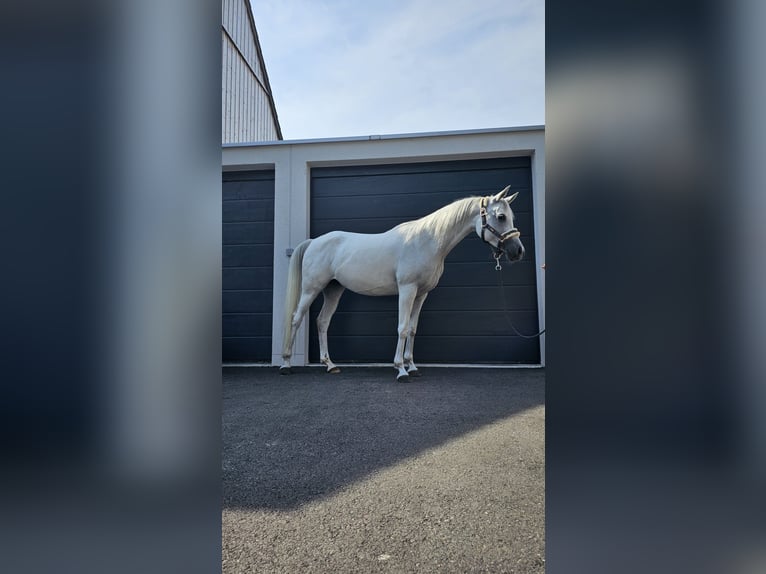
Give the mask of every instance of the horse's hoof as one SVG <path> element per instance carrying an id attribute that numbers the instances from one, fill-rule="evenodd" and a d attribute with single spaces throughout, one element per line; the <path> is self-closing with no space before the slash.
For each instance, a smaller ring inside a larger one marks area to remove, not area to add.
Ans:
<path id="1" fill-rule="evenodd" d="M 397 382 L 401 383 L 405 383 L 409 382 L 409 376 L 406 374 L 402 374 L 404 375 L 398 375 L 396 379 Z"/>
<path id="2" fill-rule="evenodd" d="M 289 367 L 280 367 L 279 372 L 282 375 L 290 375 L 291 373 L 291 368 Z"/>
<path id="3" fill-rule="evenodd" d="M 341 370 L 338 366 L 332 368 L 327 371 L 330 374 L 337 374 L 341 372 Z"/>
<path id="4" fill-rule="evenodd" d="M 408 374 L 410 377 L 414 377 L 416 378 L 421 376 L 421 374 L 419 370 L 417 369 L 409 371 L 408 370 Z"/>

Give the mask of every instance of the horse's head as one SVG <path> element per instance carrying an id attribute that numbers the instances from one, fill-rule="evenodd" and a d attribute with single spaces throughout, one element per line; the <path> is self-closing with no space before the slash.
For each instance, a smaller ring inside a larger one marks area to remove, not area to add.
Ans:
<path id="1" fill-rule="evenodd" d="M 482 240 L 490 244 L 498 253 L 503 252 L 507 259 L 512 262 L 521 260 L 525 251 L 519 237 L 521 233 L 514 227 L 514 215 L 509 205 L 518 197 L 518 192 L 506 198 L 510 185 L 495 195 L 482 198 L 480 215 L 476 222 L 476 232 Z"/>

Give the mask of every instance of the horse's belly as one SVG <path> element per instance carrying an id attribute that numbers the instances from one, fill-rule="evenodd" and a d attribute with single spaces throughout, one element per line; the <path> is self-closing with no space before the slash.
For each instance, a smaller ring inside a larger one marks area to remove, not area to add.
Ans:
<path id="1" fill-rule="evenodd" d="M 332 268 L 335 279 L 346 288 L 359 294 L 376 296 L 391 295 L 398 293 L 396 275 L 398 249 L 385 234 L 374 235 L 354 234 L 334 232 L 325 236 L 333 242 Z"/>
<path id="2" fill-rule="evenodd" d="M 368 273 L 364 274 L 349 273 L 341 270 L 336 274 L 336 279 L 345 287 L 350 290 L 363 295 L 378 296 L 392 295 L 397 293 L 397 286 L 395 276 L 391 273 L 383 273 L 379 270 L 370 269 Z"/>

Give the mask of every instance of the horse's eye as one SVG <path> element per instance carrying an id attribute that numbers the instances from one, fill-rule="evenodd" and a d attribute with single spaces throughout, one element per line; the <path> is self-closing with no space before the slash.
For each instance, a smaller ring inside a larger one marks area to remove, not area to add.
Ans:
<path id="1" fill-rule="evenodd" d="M 504 221 L 506 219 L 506 215 L 502 213 L 501 213 L 497 215 L 497 219 L 500 221 Z"/>

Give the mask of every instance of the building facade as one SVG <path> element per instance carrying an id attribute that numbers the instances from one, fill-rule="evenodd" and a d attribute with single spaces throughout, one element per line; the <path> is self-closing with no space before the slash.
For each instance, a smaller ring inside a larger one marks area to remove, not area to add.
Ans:
<path id="1" fill-rule="evenodd" d="M 222 140 L 223 144 L 281 140 L 282 134 L 266 69 L 250 5 L 248 0 L 222 0 Z"/>
<path id="2" fill-rule="evenodd" d="M 527 254 L 522 261 L 497 272 L 488 247 L 473 234 L 460 243 L 447 258 L 440 283 L 428 296 L 419 319 L 415 361 L 421 365 L 545 365 L 545 336 L 525 339 L 512 331 L 533 334 L 545 325 L 545 230 L 544 130 L 542 126 L 292 141 L 283 140 L 249 0 L 222 0 L 223 73 L 222 78 L 222 259 L 222 357 L 225 364 L 281 364 L 283 315 L 289 252 L 303 240 L 335 229 L 372 234 L 425 215 L 457 199 L 471 195 L 490 195 L 509 185 L 520 194 L 512 206 Z M 330 354 L 338 364 L 391 364 L 396 345 L 398 313 L 397 297 L 365 297 L 345 291 L 328 332 Z M 322 302 L 319 296 L 297 336 L 293 361 L 294 366 L 319 363 L 316 318 Z"/>
<path id="3" fill-rule="evenodd" d="M 461 197 L 496 193 L 509 184 L 519 195 L 513 206 L 526 251 L 524 259 L 497 272 L 488 247 L 472 233 L 447 258 L 442 279 L 426 300 L 419 324 L 415 360 L 420 364 L 456 364 L 540 366 L 545 364 L 545 336 L 529 339 L 514 334 L 508 320 L 522 333 L 533 334 L 545 325 L 545 226 L 544 127 L 534 127 L 225 145 L 223 149 L 223 359 L 225 363 L 278 365 L 281 361 L 284 299 L 290 250 L 305 239 L 336 229 L 360 232 L 381 232 L 404 221 L 419 218 Z M 329 349 L 335 363 L 391 364 L 396 343 L 397 306 L 395 297 L 364 297 L 345 292 L 329 330 Z M 319 297 L 298 335 L 293 358 L 294 366 L 319 362 L 315 321 L 321 301 Z"/>

